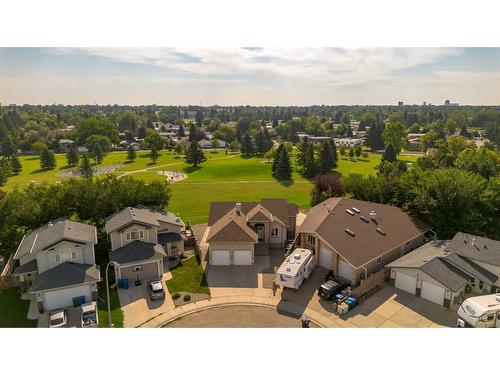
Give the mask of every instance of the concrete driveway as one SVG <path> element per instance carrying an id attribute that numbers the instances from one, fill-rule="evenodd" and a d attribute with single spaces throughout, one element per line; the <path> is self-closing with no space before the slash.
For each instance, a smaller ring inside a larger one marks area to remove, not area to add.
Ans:
<path id="1" fill-rule="evenodd" d="M 175 308 L 174 303 L 166 287 L 165 281 L 169 278 L 170 273 L 164 275 L 162 280 L 166 293 L 165 299 L 152 301 L 149 297 L 146 285 L 144 282 L 141 286 L 130 285 L 129 289 L 119 289 L 118 291 L 120 302 L 124 317 L 124 327 L 135 327 L 160 314 L 166 312 Z"/>

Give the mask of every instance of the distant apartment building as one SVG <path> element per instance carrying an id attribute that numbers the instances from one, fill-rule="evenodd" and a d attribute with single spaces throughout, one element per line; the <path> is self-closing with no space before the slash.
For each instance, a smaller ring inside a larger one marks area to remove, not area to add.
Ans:
<path id="1" fill-rule="evenodd" d="M 443 104 L 447 107 L 458 107 L 459 105 L 459 103 L 455 103 L 451 102 L 450 101 L 448 98 L 446 101 L 445 99 L 445 104 Z"/>
<path id="2" fill-rule="evenodd" d="M 355 147 L 363 144 L 363 139 L 359 138 L 335 138 L 334 140 L 336 148 L 337 147 L 343 146 L 346 147 Z"/>

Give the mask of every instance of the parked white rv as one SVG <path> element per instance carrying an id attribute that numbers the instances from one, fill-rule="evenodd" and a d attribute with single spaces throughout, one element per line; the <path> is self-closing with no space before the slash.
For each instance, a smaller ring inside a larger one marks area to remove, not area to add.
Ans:
<path id="1" fill-rule="evenodd" d="M 460 306 L 457 313 L 459 317 L 457 321 L 457 326 L 460 327 L 489 328 L 500 328 L 500 294 L 491 294 L 468 298 Z"/>
<path id="2" fill-rule="evenodd" d="M 298 289 L 305 279 L 307 279 L 313 271 L 315 266 L 314 257 L 311 251 L 307 249 L 297 248 L 288 256 L 278 269 L 276 276 L 276 284 L 285 287 L 296 289 Z"/>

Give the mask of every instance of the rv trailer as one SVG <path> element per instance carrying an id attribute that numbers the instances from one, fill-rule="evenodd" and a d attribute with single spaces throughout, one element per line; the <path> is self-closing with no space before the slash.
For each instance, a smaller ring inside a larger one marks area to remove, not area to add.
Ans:
<path id="1" fill-rule="evenodd" d="M 310 250 L 301 248 L 297 248 L 290 254 L 280 266 L 276 274 L 276 284 L 289 288 L 298 289 L 305 279 L 307 279 L 313 271 L 315 266 L 314 256 Z"/>
<path id="2" fill-rule="evenodd" d="M 457 327 L 489 328 L 500 328 L 500 294 L 492 294 L 490 295 L 485 295 L 468 298 L 462 303 L 457 312 L 459 318 L 457 320 Z"/>

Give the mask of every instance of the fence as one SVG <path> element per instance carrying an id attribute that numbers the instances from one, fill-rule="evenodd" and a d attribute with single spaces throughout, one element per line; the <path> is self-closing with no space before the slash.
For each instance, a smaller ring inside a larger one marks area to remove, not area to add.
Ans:
<path id="1" fill-rule="evenodd" d="M 0 278 L 0 290 L 12 288 L 21 286 L 21 281 L 20 283 L 19 278 L 14 276 L 10 274 L 6 275 L 1 275 Z"/>
<path id="2" fill-rule="evenodd" d="M 357 296 L 361 296 L 373 289 L 377 288 L 377 287 L 383 283 L 388 276 L 388 270 L 382 269 L 377 272 L 360 281 L 360 285 L 352 290 L 352 294 Z"/>

